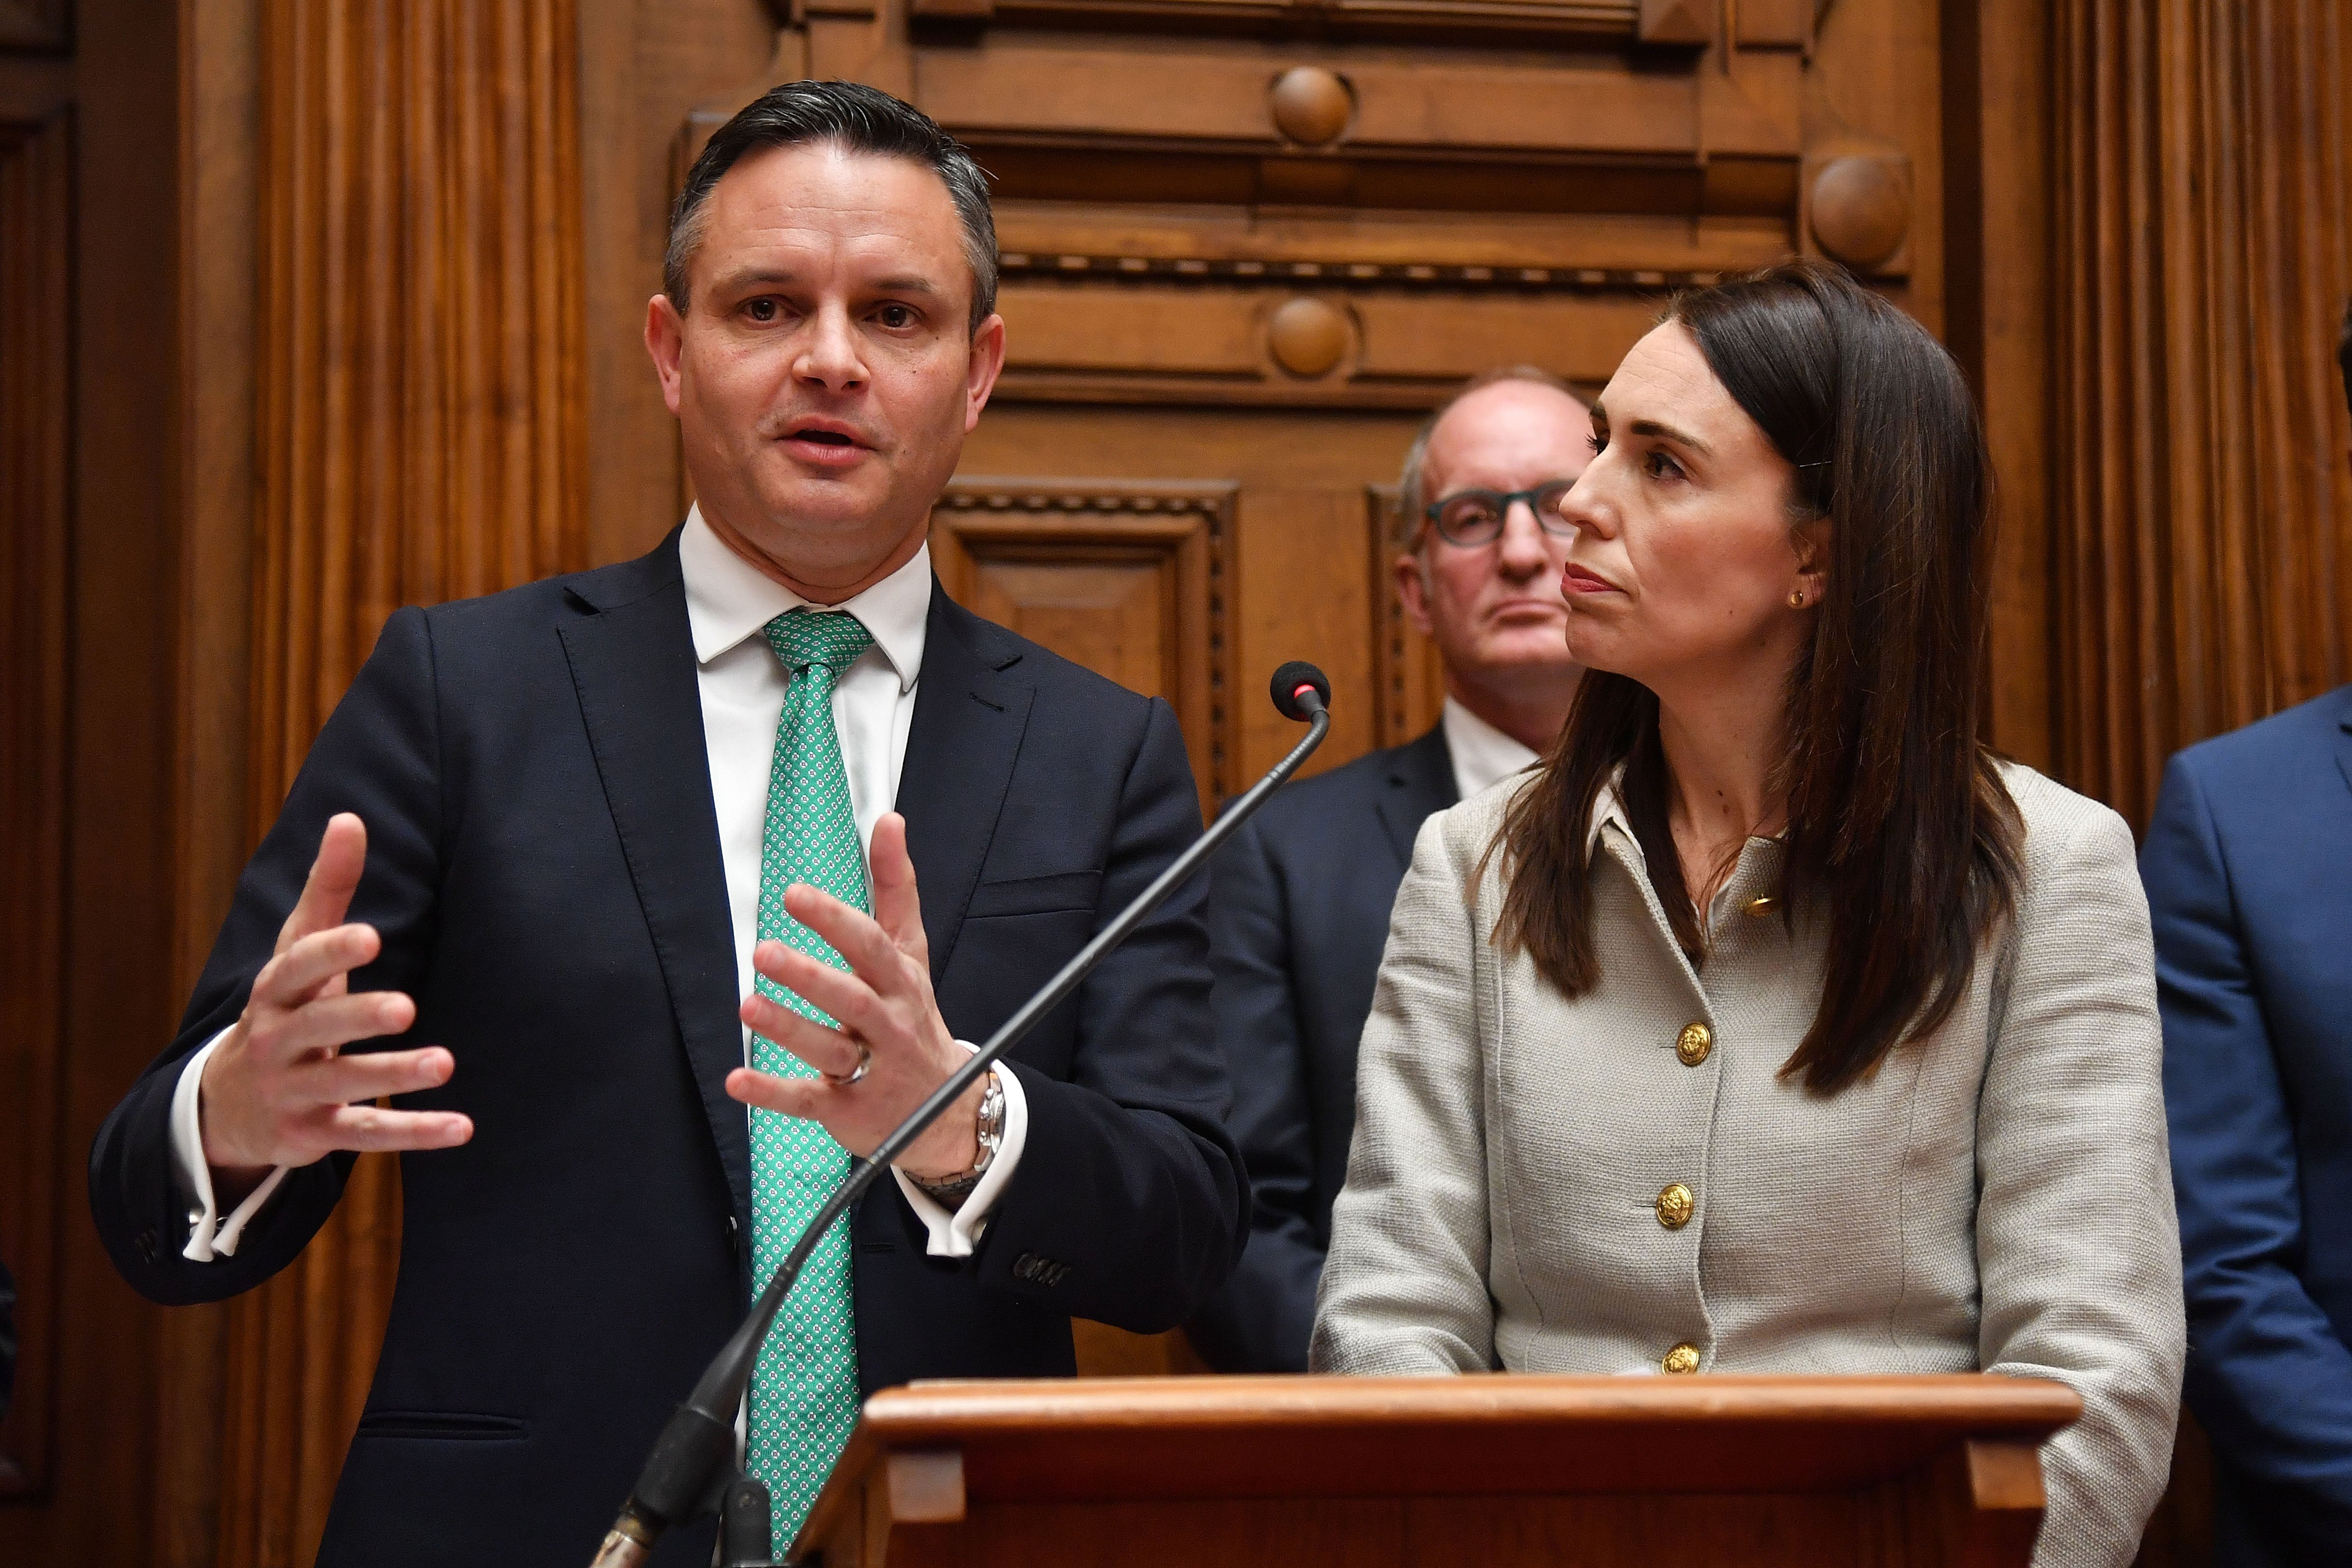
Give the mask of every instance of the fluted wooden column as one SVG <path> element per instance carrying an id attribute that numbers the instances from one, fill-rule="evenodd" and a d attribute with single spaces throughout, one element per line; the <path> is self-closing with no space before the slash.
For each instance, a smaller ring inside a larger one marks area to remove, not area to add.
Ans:
<path id="1" fill-rule="evenodd" d="M 2352 26 L 2337 0 L 2064 0 L 2056 21 L 2055 124 L 2055 683 L 2061 771 L 2143 824 L 2168 754 L 2352 679 L 2352 474 L 2347 474 L 2347 422 L 2334 350 L 2352 279 L 2352 178 L 2347 178 L 2347 99 L 2352 99 Z"/>
<path id="2" fill-rule="evenodd" d="M 263 11 L 262 123 L 252 653 L 250 826 L 257 836 L 276 810 L 309 745 L 394 608 L 490 591 L 585 563 L 575 0 L 267 0 Z M 234 1305 L 226 1368 L 218 1562 L 263 1568 L 310 1563 L 373 1369 L 393 1286 L 400 1225 L 395 1164 L 362 1159 L 334 1219 L 283 1276 Z"/>

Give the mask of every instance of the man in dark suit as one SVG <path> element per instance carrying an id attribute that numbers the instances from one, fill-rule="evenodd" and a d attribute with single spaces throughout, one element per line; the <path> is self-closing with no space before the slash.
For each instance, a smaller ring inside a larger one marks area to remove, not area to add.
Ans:
<path id="1" fill-rule="evenodd" d="M 1423 820 L 1530 764 L 1563 723 L 1580 672 L 1567 655 L 1560 578 L 1570 536 L 1557 506 L 1590 458 L 1591 414 L 1559 381 L 1540 371 L 1518 367 L 1477 377 L 1425 422 L 1403 465 L 1394 581 L 1407 618 L 1437 646 L 1447 689 L 1441 722 L 1421 737 L 1285 789 L 1218 853 L 1210 902 L 1217 1020 L 1235 1086 L 1233 1128 L 1249 1164 L 1255 1199 L 1251 1238 L 1233 1278 L 1187 1329 L 1197 1349 L 1220 1371 L 1304 1372 L 1334 1197 L 1344 1181 L 1354 1114 L 1356 1055 L 1398 890 Z"/>
<path id="2" fill-rule="evenodd" d="M 854 1153 L 866 1152 L 1200 831 L 1197 796 L 1172 714 L 957 608 L 929 571 L 928 516 L 1003 362 L 986 184 L 967 154 L 913 110 L 867 88 L 801 82 L 772 92 L 716 134 L 688 179 L 646 333 L 699 500 L 684 525 L 646 558 L 470 602 L 398 612 L 320 737 L 245 878 L 176 1040 L 108 1119 L 91 1153 L 93 1213 L 124 1277 L 162 1302 L 214 1301 L 255 1286 L 291 1260 L 332 1210 L 356 1149 L 403 1150 L 403 1257 L 388 1333 L 319 1561 L 574 1565 L 588 1562 L 658 1429 Z M 1182 1321 L 1225 1276 L 1247 1221 L 1247 1180 L 1227 1134 L 1198 889 L 1180 892 L 904 1157 L 818 1251 L 760 1364 L 744 1414 L 748 1466 L 775 1488 L 778 1542 L 789 1541 L 867 1392 L 918 1377 L 1070 1374 L 1074 1314 L 1150 1333 Z M 673 1531 L 656 1562 L 708 1563 L 709 1529 Z"/>
<path id="3" fill-rule="evenodd" d="M 2226 1567 L 2352 1561 L 2352 685 L 2183 751 L 2170 761 L 2140 862 L 2155 932 L 2176 1198 L 2182 1237 L 2189 1348 L 2184 1396 L 2210 1437 L 2216 1462 L 2215 1562 Z"/>

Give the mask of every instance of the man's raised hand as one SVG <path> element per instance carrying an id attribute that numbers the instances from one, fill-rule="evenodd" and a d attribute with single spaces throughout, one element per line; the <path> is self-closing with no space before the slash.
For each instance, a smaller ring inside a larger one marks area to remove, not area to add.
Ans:
<path id="1" fill-rule="evenodd" d="M 457 1113 L 383 1111 L 373 1103 L 375 1097 L 429 1089 L 447 1082 L 455 1066 L 450 1052 L 439 1047 L 342 1056 L 339 1049 L 350 1042 L 399 1033 L 415 1022 L 415 1004 L 403 992 L 350 992 L 349 972 L 374 959 L 382 944 L 373 926 L 342 923 L 365 864 L 366 831 L 357 815 L 343 812 L 330 820 L 301 895 L 280 930 L 273 957 L 256 978 L 246 1010 L 206 1062 L 198 1093 L 204 1153 L 217 1187 L 248 1191 L 275 1166 L 306 1166 L 331 1152 L 442 1148 L 463 1144 L 473 1134 L 471 1119 Z"/>
<path id="2" fill-rule="evenodd" d="M 755 970 L 839 1021 L 840 1030 L 826 1028 L 755 991 L 741 1003 L 740 1019 L 756 1033 L 795 1055 L 823 1076 L 784 1079 L 742 1067 L 729 1073 L 729 1094 L 750 1105 L 818 1122 L 852 1154 L 867 1155 L 967 1059 L 937 1009 L 929 980 L 928 946 L 903 818 L 894 811 L 878 820 L 869 844 L 875 909 L 871 917 L 813 887 L 796 883 L 785 894 L 785 910 L 828 942 L 850 966 L 846 972 L 771 939 L 754 948 Z M 939 1178 L 964 1172 L 977 1156 L 977 1112 L 983 1087 L 977 1082 L 896 1162 L 912 1176 Z M 848 1082 L 861 1061 L 861 1048 L 871 1054 L 863 1077 Z"/>

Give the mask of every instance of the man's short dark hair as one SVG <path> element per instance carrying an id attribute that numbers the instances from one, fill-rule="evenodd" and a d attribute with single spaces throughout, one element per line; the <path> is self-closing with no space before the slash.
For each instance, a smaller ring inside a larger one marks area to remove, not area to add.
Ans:
<path id="1" fill-rule="evenodd" d="M 958 215 L 973 285 L 969 327 L 974 331 L 995 309 L 999 256 L 986 177 L 969 151 L 917 109 L 879 89 L 846 81 L 798 81 L 773 88 L 719 127 L 693 163 L 673 208 L 664 263 L 664 290 L 681 314 L 688 308 L 688 267 L 701 238 L 703 204 L 719 181 L 741 157 L 757 151 L 807 144 L 826 144 L 849 153 L 899 158 L 930 170 L 943 181 Z"/>

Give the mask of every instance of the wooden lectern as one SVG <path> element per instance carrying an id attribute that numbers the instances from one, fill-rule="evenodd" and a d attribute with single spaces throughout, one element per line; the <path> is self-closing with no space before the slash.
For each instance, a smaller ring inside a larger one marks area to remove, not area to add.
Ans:
<path id="1" fill-rule="evenodd" d="M 795 1546 L 803 1559 L 821 1552 L 824 1568 L 1377 1568 L 1733 1564 L 1759 1568 L 2026 1564 L 2044 1503 L 2036 1447 L 2081 1413 L 2077 1395 L 2058 1383 L 1975 1375 L 1864 1378 L 1720 1376 L 1622 1378 L 1487 1375 L 1448 1378 L 1213 1377 L 926 1383 L 875 1396 Z"/>

